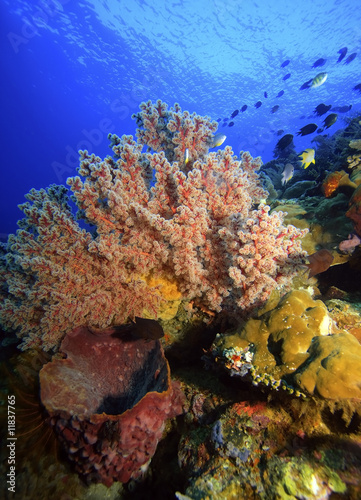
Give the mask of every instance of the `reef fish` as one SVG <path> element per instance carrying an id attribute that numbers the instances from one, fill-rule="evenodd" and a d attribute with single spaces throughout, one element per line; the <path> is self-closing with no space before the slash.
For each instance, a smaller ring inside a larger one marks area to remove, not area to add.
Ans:
<path id="1" fill-rule="evenodd" d="M 356 52 L 348 56 L 344 63 L 344 64 L 348 64 L 350 63 L 356 58 L 357 54 Z"/>
<path id="2" fill-rule="evenodd" d="M 243 105 L 241 109 L 241 112 L 245 112 L 243 111 L 247 110 L 248 105 L 247 107 L 247 105 Z"/>
<path id="3" fill-rule="evenodd" d="M 262 102 L 261 101 L 257 101 L 257 103 L 255 105 L 256 108 L 259 108 L 262 104 Z"/>
<path id="4" fill-rule="evenodd" d="M 140 338 L 147 340 L 155 340 L 164 336 L 164 332 L 162 327 L 158 321 L 151 319 L 136 317 L 130 323 L 119 325 L 110 326 L 109 328 L 103 329 L 92 327 L 87 327 L 93 335 L 100 336 L 110 335 Z"/>
<path id="5" fill-rule="evenodd" d="M 357 84 L 354 88 L 353 86 L 353 90 L 355 90 L 361 93 L 361 83 Z"/>
<path id="6" fill-rule="evenodd" d="M 239 111 L 237 108 L 231 115 L 231 118 L 234 118 L 238 115 Z"/>
<path id="7" fill-rule="evenodd" d="M 272 107 L 271 112 L 272 113 L 278 112 L 276 111 L 279 109 L 279 105 L 276 105 Z"/>
<path id="8" fill-rule="evenodd" d="M 234 126 L 234 122 L 232 120 L 230 123 L 229 121 L 228 127 L 230 127 Z"/>
<path id="9" fill-rule="evenodd" d="M 187 148 L 185 149 L 184 158 L 184 163 L 186 166 L 189 161 L 189 149 Z"/>
<path id="10" fill-rule="evenodd" d="M 290 78 L 291 74 L 289 73 L 285 75 L 282 79 L 285 81 Z"/>
<path id="11" fill-rule="evenodd" d="M 330 251 L 326 249 L 321 249 L 307 257 L 309 261 L 309 263 L 305 265 L 309 268 L 308 278 L 310 278 L 329 269 L 334 259 L 334 258 Z"/>
<path id="12" fill-rule="evenodd" d="M 292 179 L 294 172 L 294 168 L 292 164 L 288 163 L 287 163 L 282 174 L 282 178 L 281 181 L 282 185 L 286 184 L 288 181 Z"/>
<path id="13" fill-rule="evenodd" d="M 306 135 L 313 133 L 317 128 L 318 127 L 317 124 L 311 123 L 301 128 L 297 133 L 297 135 L 305 136 Z"/>
<path id="14" fill-rule="evenodd" d="M 325 118 L 324 122 L 324 126 L 327 128 L 328 128 L 336 122 L 337 120 L 338 115 L 335 113 L 331 113 Z"/>
<path id="15" fill-rule="evenodd" d="M 301 167 L 304 167 L 305 170 L 311 163 L 313 163 L 315 164 L 315 160 L 314 158 L 315 154 L 315 150 L 310 148 L 306 148 L 302 153 L 298 155 L 301 159 Z"/>
<path id="16" fill-rule="evenodd" d="M 300 90 L 303 90 L 311 87 L 311 86 L 313 79 L 308 80 L 307 82 L 303 83 L 301 87 L 300 86 Z"/>
<path id="17" fill-rule="evenodd" d="M 277 95 L 276 97 L 280 97 L 284 95 L 284 91 L 282 89 Z"/>
<path id="18" fill-rule="evenodd" d="M 221 145 L 222 145 L 226 138 L 226 135 L 225 135 L 221 133 L 217 134 L 212 138 L 211 145 L 212 148 L 217 147 Z"/>
<path id="19" fill-rule="evenodd" d="M 326 60 L 322 58 L 319 58 L 312 66 L 312 68 L 314 68 L 322 66 L 325 64 Z"/>
<path id="20" fill-rule="evenodd" d="M 337 63 L 341 62 L 347 53 L 348 50 L 347 47 L 343 47 L 345 48 L 341 48 L 338 52 L 340 55 L 337 61 Z"/>
<path id="21" fill-rule="evenodd" d="M 315 107 L 314 113 L 319 116 L 321 116 L 326 113 L 331 109 L 332 105 L 326 105 L 322 103 Z"/>
<path id="22" fill-rule="evenodd" d="M 286 60 L 281 64 L 281 68 L 285 68 L 290 62 L 290 60 Z"/>
<path id="23" fill-rule="evenodd" d="M 293 135 L 291 134 L 286 134 L 277 142 L 276 147 L 276 148 L 281 150 L 285 149 L 288 145 L 290 145 L 293 139 Z"/>
<path id="24" fill-rule="evenodd" d="M 316 88 L 322 85 L 327 80 L 327 76 L 328 76 L 327 72 L 322 72 L 317 75 L 312 79 L 311 88 Z"/>
<path id="25" fill-rule="evenodd" d="M 351 110 L 352 106 L 353 105 L 347 105 L 343 106 L 337 106 L 333 107 L 331 111 L 334 111 L 340 113 L 345 113 Z"/>
<path id="26" fill-rule="evenodd" d="M 155 340 L 164 337 L 164 332 L 162 327 L 158 321 L 151 319 L 141 318 L 136 316 L 134 322 L 131 324 L 132 328 L 131 332 L 134 336 L 148 340 Z"/>

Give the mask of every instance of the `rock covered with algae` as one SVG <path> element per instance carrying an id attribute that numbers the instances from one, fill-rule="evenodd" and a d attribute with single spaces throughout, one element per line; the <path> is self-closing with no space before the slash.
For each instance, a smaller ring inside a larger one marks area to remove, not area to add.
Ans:
<path id="1" fill-rule="evenodd" d="M 361 345 L 353 335 L 345 331 L 332 333 L 331 320 L 324 302 L 313 299 L 306 290 L 297 290 L 285 295 L 273 309 L 265 312 L 255 319 L 251 319 L 234 333 L 227 335 L 218 335 L 212 347 L 212 353 L 219 363 L 223 364 L 232 375 L 247 376 L 255 384 L 263 383 L 277 389 L 281 387 L 298 396 L 314 396 L 334 400 L 352 399 L 361 400 Z"/>
<path id="2" fill-rule="evenodd" d="M 351 451 L 350 445 L 330 437 L 326 427 L 320 432 L 320 423 L 315 404 L 311 410 L 307 403 L 297 399 L 300 405 L 309 408 L 306 413 L 303 409 L 301 418 L 294 418 L 298 412 L 296 407 L 279 406 L 255 399 L 251 404 L 244 401 L 230 405 L 217 420 L 206 428 L 194 429 L 181 439 L 178 455 L 179 462 L 189 479 L 185 497 L 179 496 L 179 500 L 189 498 L 195 500 L 202 499 L 233 500 L 255 498 L 262 500 L 276 499 L 281 500 L 316 500 L 332 498 L 358 498 L 359 488 L 357 475 L 351 480 L 351 474 L 359 466 L 361 458 Z M 346 494 L 350 495 L 346 497 L 334 497 L 335 494 Z"/>

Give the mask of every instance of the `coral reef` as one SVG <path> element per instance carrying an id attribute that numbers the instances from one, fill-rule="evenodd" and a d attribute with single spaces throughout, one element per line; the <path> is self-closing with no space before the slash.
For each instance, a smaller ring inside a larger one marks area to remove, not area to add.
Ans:
<path id="1" fill-rule="evenodd" d="M 340 171 L 336 171 L 329 174 L 325 179 L 322 184 L 322 190 L 326 198 L 331 197 L 336 191 L 340 186 L 347 186 L 354 190 L 358 186 L 349 179 L 349 174 L 342 170 Z"/>
<path id="2" fill-rule="evenodd" d="M 322 398 L 338 400 L 350 398 L 361 401 L 361 345 L 353 335 L 345 331 L 331 332 L 331 321 L 326 307 L 322 301 L 314 301 L 305 290 L 291 292 L 281 299 L 276 307 L 260 315 L 259 319 L 251 319 L 238 332 L 228 335 L 218 335 L 212 349 L 212 354 L 218 363 L 223 364 L 230 373 L 251 379 L 254 384 L 262 383 L 277 389 L 281 388 L 299 396 L 315 395 Z"/>
<path id="3" fill-rule="evenodd" d="M 177 498 L 216 498 L 222 500 L 243 498 L 276 499 L 294 500 L 302 498 L 309 499 L 333 498 L 333 494 L 348 494 L 347 498 L 356 500 L 360 491 L 361 481 L 358 471 L 361 461 L 360 452 L 354 451 L 348 439 L 332 439 L 330 431 L 321 419 L 316 407 L 308 408 L 307 412 L 303 413 L 305 403 L 301 402 L 299 406 L 288 406 L 284 400 L 277 405 L 261 400 L 253 400 L 252 402 L 242 401 L 232 404 L 211 425 L 193 430 L 182 438 L 178 455 L 181 466 L 187 473 L 189 481 L 184 495 Z"/>
<path id="4" fill-rule="evenodd" d="M 349 146 L 353 149 L 361 150 L 361 139 L 358 139 L 350 141 Z"/>
<path id="5" fill-rule="evenodd" d="M 361 169 L 361 161 L 360 154 L 355 154 L 357 155 L 351 155 L 347 157 L 347 159 L 348 167 L 351 169 L 357 169 L 357 170 Z"/>
<path id="6" fill-rule="evenodd" d="M 354 226 L 354 229 L 358 236 L 361 236 L 361 184 L 354 192 L 350 200 L 349 204 L 349 208 L 346 214 L 353 222 Z"/>
<path id="7" fill-rule="evenodd" d="M 7 330 L 16 330 L 24 349 L 36 345 L 45 350 L 57 349 L 62 337 L 74 328 L 85 325 L 100 328 L 123 323 L 134 316 L 160 318 L 163 311 L 170 317 L 168 303 L 173 313 L 177 309 L 174 300 L 195 300 L 204 307 L 216 312 L 224 310 L 245 314 L 265 302 L 275 288 L 286 289 L 299 269 L 302 253 L 299 238 L 305 232 L 282 224 L 283 214 L 277 212 L 269 213 L 269 207 L 262 203 L 267 194 L 259 184 L 256 171 L 260 165 L 260 159 L 253 160 L 248 153 L 242 153 L 238 160 L 230 147 L 209 153 L 217 125 L 207 118 L 181 111 L 178 105 L 170 109 L 160 100 L 154 105 L 150 102 L 141 105 L 141 112 L 136 115 L 138 144 L 129 136 L 111 136 L 114 157 L 100 158 L 83 150 L 78 176 L 68 179 L 78 210 L 78 217 L 85 221 L 86 228 L 80 225 L 72 214 L 64 186 L 33 190 L 27 196 L 28 201 L 20 206 L 25 215 L 16 234 L 10 236 L 0 270 L 0 288 L 1 292 L 0 321 Z M 143 144 L 155 152 L 142 153 Z M 151 187 L 152 173 L 156 179 Z"/>
<path id="8" fill-rule="evenodd" d="M 67 355 L 67 359 L 55 359 L 44 366 L 40 372 L 41 401 L 49 414 L 50 423 L 57 433 L 77 471 L 89 481 L 101 482 L 109 486 L 115 481 L 126 482 L 130 479 L 141 476 L 152 457 L 163 432 L 165 419 L 174 417 L 182 412 L 182 396 L 180 390 L 170 379 L 170 371 L 161 346 L 158 340 L 147 341 L 121 337 L 100 332 L 96 334 L 83 327 L 68 333 L 61 345 L 61 351 Z"/>

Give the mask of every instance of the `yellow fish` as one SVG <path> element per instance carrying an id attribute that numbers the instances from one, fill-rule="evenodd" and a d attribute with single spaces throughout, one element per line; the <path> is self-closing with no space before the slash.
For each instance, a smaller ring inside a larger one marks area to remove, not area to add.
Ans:
<path id="1" fill-rule="evenodd" d="M 315 160 L 314 158 L 315 154 L 315 150 L 310 148 L 309 148 L 305 150 L 299 155 L 298 156 L 302 159 L 301 168 L 303 165 L 305 170 L 311 163 L 313 163 L 315 164 Z"/>
<path id="2" fill-rule="evenodd" d="M 184 162 L 186 166 L 189 161 L 189 149 L 187 148 L 186 147 L 184 157 Z"/>
<path id="3" fill-rule="evenodd" d="M 323 73 L 320 73 L 315 77 L 312 79 L 311 88 L 316 88 L 322 85 L 326 80 L 328 75 L 326 72 L 321 72 Z"/>
<path id="4" fill-rule="evenodd" d="M 222 145 L 226 138 L 226 135 L 219 133 L 212 138 L 211 143 L 211 148 L 217 147 L 221 145 Z"/>

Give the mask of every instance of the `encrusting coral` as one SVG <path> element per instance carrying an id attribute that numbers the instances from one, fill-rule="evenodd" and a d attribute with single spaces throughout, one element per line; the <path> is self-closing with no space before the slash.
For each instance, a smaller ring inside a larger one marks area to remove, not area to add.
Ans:
<path id="1" fill-rule="evenodd" d="M 350 141 L 349 146 L 354 149 L 361 150 L 361 139 L 358 139 Z"/>
<path id="2" fill-rule="evenodd" d="M 1 294 L 0 321 L 7 330 L 16 330 L 24 349 L 36 345 L 46 350 L 56 349 L 65 334 L 79 326 L 103 328 L 123 323 L 134 316 L 158 318 L 170 300 L 196 300 L 200 305 L 217 312 L 227 309 L 244 314 L 263 303 L 275 288 L 287 288 L 302 263 L 302 252 L 299 239 L 305 232 L 292 226 L 283 226 L 283 213 L 269 213 L 269 207 L 262 203 L 267 194 L 261 186 L 256 172 L 262 162 L 243 152 L 238 160 L 230 147 L 210 153 L 217 124 L 204 117 L 182 111 L 178 105 L 169 109 L 160 100 L 141 104 L 141 112 L 136 115 L 138 144 L 131 136 L 111 136 L 114 158 L 107 156 L 104 160 L 86 151 L 81 152 L 80 175 L 68 179 L 78 210 L 78 217 L 85 221 L 86 227 L 79 225 L 72 213 L 64 186 L 55 186 L 37 191 L 33 189 L 27 196 L 28 201 L 20 206 L 25 216 L 16 235 L 10 235 L 0 271 Z M 148 146 L 148 152 L 142 152 L 144 145 Z"/>
<path id="3" fill-rule="evenodd" d="M 306 290 L 297 290 L 289 293 L 283 297 L 275 308 L 260 315 L 259 319 L 252 318 L 236 333 L 228 335 L 218 335 L 212 349 L 212 355 L 234 375 L 250 377 L 255 384 L 263 383 L 277 389 L 281 387 L 297 395 L 313 395 L 326 399 L 340 400 L 350 398 L 361 400 L 361 345 L 353 335 L 344 330 L 331 332 L 331 320 L 326 307 L 321 300 L 313 300 Z"/>

